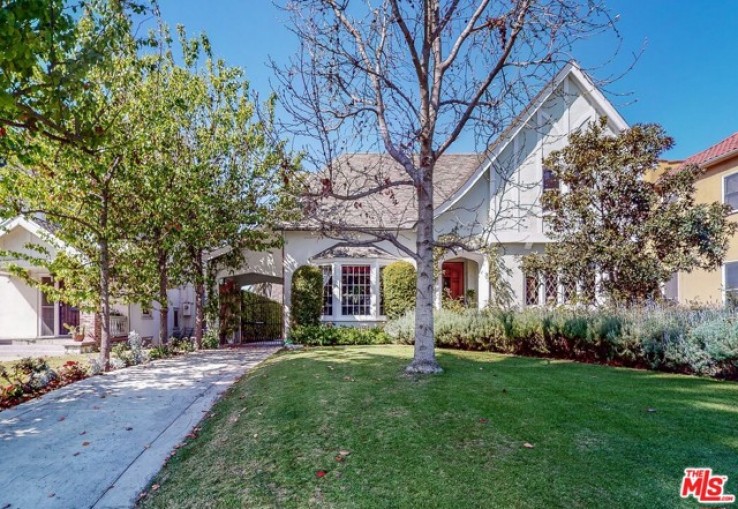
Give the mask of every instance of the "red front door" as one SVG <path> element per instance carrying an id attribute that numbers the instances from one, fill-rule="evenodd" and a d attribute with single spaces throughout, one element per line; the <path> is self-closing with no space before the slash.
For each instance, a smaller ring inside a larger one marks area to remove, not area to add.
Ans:
<path id="1" fill-rule="evenodd" d="M 457 300 L 464 297 L 464 262 L 444 262 L 442 266 L 443 278 L 443 288 L 444 296 Z"/>

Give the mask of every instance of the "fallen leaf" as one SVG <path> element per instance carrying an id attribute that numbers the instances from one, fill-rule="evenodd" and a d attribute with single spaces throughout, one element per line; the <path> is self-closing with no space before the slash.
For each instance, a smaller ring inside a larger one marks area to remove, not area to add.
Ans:
<path id="1" fill-rule="evenodd" d="M 90 442 L 86 441 L 84 442 L 82 442 L 82 446 L 85 447 L 89 446 L 90 444 Z"/>
<path id="2" fill-rule="evenodd" d="M 126 427 L 126 429 L 125 427 L 126 431 L 132 431 L 133 429 L 133 427 Z"/>
<path id="3" fill-rule="evenodd" d="M 51 492 L 53 493 L 49 493 L 48 496 L 48 498 L 51 498 L 55 496 L 55 493 Z"/>
<path id="4" fill-rule="evenodd" d="M 86 433 L 86 431 L 83 431 L 78 434 L 80 435 L 85 435 Z"/>
<path id="5" fill-rule="evenodd" d="M 535 446 L 532 444 L 527 442 L 523 444 L 523 447 L 529 449 L 533 449 Z"/>
<path id="6" fill-rule="evenodd" d="M 60 416 L 58 419 L 58 421 L 64 421 L 66 417 L 64 416 Z"/>
<path id="7" fill-rule="evenodd" d="M 343 462 L 345 458 L 345 457 L 339 454 L 340 455 L 335 456 L 335 460 L 338 462 Z"/>
<path id="8" fill-rule="evenodd" d="M 75 456 L 75 457 L 80 455 L 80 452 L 76 452 L 72 455 L 74 456 Z"/>
<path id="9" fill-rule="evenodd" d="M 319 470 L 315 472 L 315 474 L 317 478 L 321 478 L 325 476 L 326 474 L 326 472 L 322 470 Z"/>
<path id="10" fill-rule="evenodd" d="M 159 489 L 160 485 L 158 484 L 153 484 L 151 487 L 151 491 L 157 491 Z"/>
<path id="11" fill-rule="evenodd" d="M 339 455 L 344 456 L 344 457 L 350 455 L 351 453 L 350 451 L 346 450 L 340 450 L 339 453 Z"/>
<path id="12" fill-rule="evenodd" d="M 487 418 L 481 418 L 480 417 L 479 422 L 483 424 L 487 424 L 489 421 L 489 419 Z"/>
<path id="13" fill-rule="evenodd" d="M 654 408 L 647 408 L 647 412 L 650 413 L 654 413 L 658 411 Z"/>

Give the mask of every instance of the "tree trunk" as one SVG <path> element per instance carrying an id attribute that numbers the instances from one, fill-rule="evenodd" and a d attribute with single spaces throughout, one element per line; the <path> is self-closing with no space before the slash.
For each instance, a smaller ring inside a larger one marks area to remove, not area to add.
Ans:
<path id="1" fill-rule="evenodd" d="M 405 371 L 412 374 L 426 374 L 441 373 L 442 369 L 436 360 L 434 344 L 434 290 L 435 286 L 434 269 L 434 244 L 433 231 L 434 227 L 433 204 L 433 193 L 432 171 L 423 168 L 420 185 L 416 186 L 418 203 L 417 246 L 418 263 L 416 297 L 414 358 Z"/>
<path id="2" fill-rule="evenodd" d="M 202 344 L 204 325 L 204 297 L 205 289 L 204 278 L 205 276 L 202 255 L 202 251 L 198 250 L 195 256 L 196 266 L 197 272 L 195 280 L 195 330 L 194 330 L 196 346 L 198 350 L 202 348 Z"/>
<path id="3" fill-rule="evenodd" d="M 111 345 L 110 328 L 110 292 L 109 285 L 110 269 L 109 248 L 107 240 L 102 240 L 100 244 L 100 292 L 102 315 L 102 322 L 100 344 L 100 355 L 99 360 L 103 370 L 107 371 L 109 367 Z"/>
<path id="4" fill-rule="evenodd" d="M 159 332 L 159 340 L 160 344 L 164 344 L 168 338 L 168 291 L 168 253 L 163 249 L 159 249 L 158 255 L 159 289 L 159 298 L 160 308 L 159 313 L 160 317 Z"/>

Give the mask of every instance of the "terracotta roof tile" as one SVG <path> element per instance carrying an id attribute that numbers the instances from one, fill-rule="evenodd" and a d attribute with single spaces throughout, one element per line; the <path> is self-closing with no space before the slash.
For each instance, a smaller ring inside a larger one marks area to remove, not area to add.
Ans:
<path id="1" fill-rule="evenodd" d="M 705 150 L 698 153 L 686 159 L 683 164 L 686 165 L 692 164 L 702 166 L 733 152 L 738 152 L 738 132 L 737 132 Z"/>

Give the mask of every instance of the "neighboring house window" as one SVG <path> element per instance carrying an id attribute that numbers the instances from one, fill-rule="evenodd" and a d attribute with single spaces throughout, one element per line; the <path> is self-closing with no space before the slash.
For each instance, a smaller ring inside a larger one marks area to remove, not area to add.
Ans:
<path id="1" fill-rule="evenodd" d="M 142 304 L 141 309 L 142 307 L 142 318 L 152 318 L 152 312 L 151 305 L 149 304 Z"/>
<path id="2" fill-rule="evenodd" d="M 738 173 L 725 177 L 724 182 L 724 203 L 730 205 L 733 210 L 738 210 Z"/>
<path id="3" fill-rule="evenodd" d="M 55 329 L 55 313 L 56 303 L 50 300 L 48 296 L 45 292 L 41 291 L 41 336 L 53 336 L 56 334 Z M 43 277 L 41 280 L 42 285 L 49 287 L 54 285 L 52 277 Z"/>
<path id="4" fill-rule="evenodd" d="M 733 262 L 728 262 L 724 264 L 725 288 L 725 305 L 732 308 L 738 307 L 738 261 Z"/>
<path id="5" fill-rule="evenodd" d="M 385 311 L 384 292 L 383 285 L 384 271 L 385 267 L 383 266 L 379 268 L 379 312 L 380 316 L 384 316 L 386 314 Z"/>
<path id="6" fill-rule="evenodd" d="M 367 316 L 371 314 L 371 271 L 369 265 L 345 265 L 341 267 L 341 314 L 345 316 Z"/>
<path id="7" fill-rule="evenodd" d="M 545 193 L 554 191 L 559 193 L 560 187 L 560 182 L 558 178 L 552 170 L 548 168 L 544 167 L 543 170 L 543 192 Z M 543 206 L 543 210 L 546 211 L 550 210 L 550 207 Z"/>
<path id="8" fill-rule="evenodd" d="M 180 325 L 180 310 L 178 307 L 174 307 L 176 308 L 173 308 L 173 328 L 174 330 L 178 330 Z"/>
<path id="9" fill-rule="evenodd" d="M 322 316 L 333 316 L 333 282 L 332 265 L 323 265 L 321 267 L 323 275 L 323 283 Z"/>

